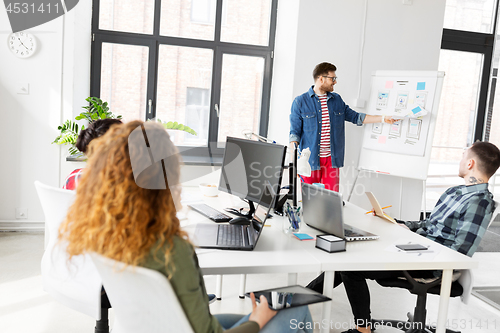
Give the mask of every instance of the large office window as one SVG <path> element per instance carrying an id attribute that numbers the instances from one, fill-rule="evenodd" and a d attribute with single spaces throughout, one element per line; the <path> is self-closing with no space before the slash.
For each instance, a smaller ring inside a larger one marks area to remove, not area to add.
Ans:
<path id="1" fill-rule="evenodd" d="M 189 126 L 197 132 L 197 136 L 181 132 L 171 132 L 175 143 L 187 154 L 204 154 L 210 148 L 210 155 L 219 154 L 227 136 L 242 136 L 242 131 L 247 129 L 265 136 L 267 132 L 273 55 L 276 24 L 277 0 L 147 0 L 143 1 L 125 0 L 93 0 L 93 13 L 92 30 L 93 34 L 91 94 L 107 101 L 115 114 L 122 114 L 126 121 L 136 119 L 159 119 L 163 121 L 176 121 Z"/>
<path id="2" fill-rule="evenodd" d="M 463 184 L 463 180 L 458 177 L 458 163 L 462 157 L 463 149 L 478 140 L 491 141 L 496 144 L 500 144 L 500 136 L 494 131 L 490 131 L 496 122 L 500 123 L 500 98 L 495 105 L 496 74 L 498 70 L 498 51 L 495 51 L 494 43 L 498 30 L 498 0 L 447 0 L 445 12 L 444 25 L 439 65 L 439 70 L 445 72 L 445 76 L 434 137 L 427 187 L 427 195 L 426 210 L 432 209 L 440 196 L 446 188 L 455 185 Z"/>

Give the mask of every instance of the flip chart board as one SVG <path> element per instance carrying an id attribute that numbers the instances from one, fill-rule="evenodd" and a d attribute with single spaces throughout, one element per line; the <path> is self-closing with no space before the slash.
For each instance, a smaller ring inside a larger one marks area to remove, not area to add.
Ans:
<path id="1" fill-rule="evenodd" d="M 401 120 L 394 124 L 365 124 L 363 140 L 359 162 L 359 169 L 402 177 L 415 179 L 426 180 L 438 110 L 444 76 L 444 72 L 432 71 L 376 71 L 372 76 L 371 91 L 366 114 L 392 116 Z"/>

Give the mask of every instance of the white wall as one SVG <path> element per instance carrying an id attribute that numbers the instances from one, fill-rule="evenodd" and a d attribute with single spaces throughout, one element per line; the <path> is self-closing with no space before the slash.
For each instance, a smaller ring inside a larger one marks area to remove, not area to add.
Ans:
<path id="1" fill-rule="evenodd" d="M 312 71 L 316 64 L 325 61 L 335 64 L 338 69 L 336 73 L 339 78 L 335 88 L 347 104 L 352 105 L 358 94 L 359 75 L 361 69 L 361 83 L 360 98 L 366 101 L 370 92 L 371 73 L 377 70 L 437 70 L 444 16 L 445 0 L 415 0 L 411 6 L 403 5 L 401 0 L 300 0 L 297 23 L 290 23 L 289 29 L 279 24 L 287 22 L 287 18 L 283 18 L 283 0 L 280 5 L 278 16 L 278 33 L 276 43 L 275 70 L 273 80 L 269 137 L 281 142 L 288 142 L 288 130 L 290 107 L 294 97 L 306 91 L 313 84 Z M 345 166 L 342 170 L 341 183 L 344 195 L 347 196 L 354 180 L 362 138 L 362 128 L 346 123 L 346 149 Z M 356 189 L 359 194 L 363 188 L 374 191 L 382 204 L 393 204 L 393 209 L 388 212 L 399 217 L 399 194 L 401 179 L 393 177 L 381 176 L 376 179 L 361 179 L 358 183 L 361 187 Z M 422 185 L 420 181 L 403 179 L 403 193 L 402 218 L 416 219 L 419 211 L 422 193 Z M 361 54 L 360 49 L 365 4 L 367 4 L 365 38 L 361 68 L 359 63 Z M 353 197 L 351 201 L 369 209 L 369 201 L 362 195 Z M 293 63 L 293 67 L 284 67 L 277 65 L 282 62 Z M 292 1 L 293 5 L 290 10 L 295 10 L 296 1 Z M 360 112 L 368 110 L 352 108 Z"/>
<path id="2" fill-rule="evenodd" d="M 6 46 L 7 35 L 12 31 L 3 5 L 0 10 L 0 37 L 3 41 L 0 45 L 0 111 L 2 118 L 2 129 L 0 133 L 0 229 L 3 224 L 14 225 L 20 222 L 42 222 L 44 218 L 33 183 L 36 179 L 51 186 L 60 186 L 60 179 L 63 175 L 60 161 L 65 155 L 59 146 L 50 144 L 57 135 L 57 128 L 64 119 L 70 118 L 76 106 L 81 107 L 89 92 L 90 34 L 90 1 L 83 1 L 67 14 L 47 23 L 28 30 L 37 38 L 38 50 L 32 57 L 25 59 L 16 58 Z M 16 220 L 15 208 L 28 208 L 28 220 Z M 29 95 L 17 94 L 18 83 L 29 83 Z M 80 36 L 84 30 L 87 36 L 85 44 Z M 63 170 L 71 170 L 74 166 L 67 166 Z"/>

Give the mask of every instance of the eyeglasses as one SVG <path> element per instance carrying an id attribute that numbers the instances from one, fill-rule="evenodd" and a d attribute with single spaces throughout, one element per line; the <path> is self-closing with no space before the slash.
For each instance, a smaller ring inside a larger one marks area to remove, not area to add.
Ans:
<path id="1" fill-rule="evenodd" d="M 338 77 L 334 76 L 336 77 L 324 76 L 323 77 L 329 78 L 333 81 L 331 82 L 336 82 L 336 81 Z"/>

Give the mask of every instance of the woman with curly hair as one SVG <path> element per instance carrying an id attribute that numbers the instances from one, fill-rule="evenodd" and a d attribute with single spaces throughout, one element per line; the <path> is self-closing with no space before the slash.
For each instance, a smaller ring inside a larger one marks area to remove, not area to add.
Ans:
<path id="1" fill-rule="evenodd" d="M 77 189 L 76 199 L 60 229 L 59 238 L 68 242 L 67 250 L 70 257 L 89 252 L 95 252 L 109 258 L 135 266 L 141 266 L 161 272 L 168 278 L 192 327 L 195 332 L 257 332 L 263 328 L 263 332 L 297 332 L 290 328 L 290 320 L 305 324 L 294 327 L 312 327 L 310 313 L 307 307 L 291 308 L 276 313 L 268 307 L 266 298 L 262 296 L 258 305 L 252 293 L 253 312 L 246 316 L 236 315 L 211 315 L 203 278 L 194 249 L 176 216 L 176 207 L 180 209 L 180 161 L 178 152 L 162 125 L 134 121 L 110 129 L 108 133 L 90 147 L 91 152 L 86 170 Z"/>

